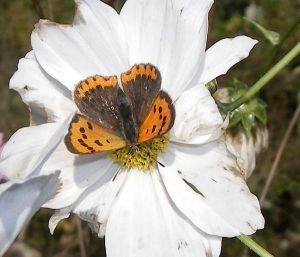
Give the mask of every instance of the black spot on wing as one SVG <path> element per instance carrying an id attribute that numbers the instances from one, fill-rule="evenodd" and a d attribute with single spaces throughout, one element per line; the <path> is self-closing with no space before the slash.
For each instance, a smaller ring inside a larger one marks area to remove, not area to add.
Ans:
<path id="1" fill-rule="evenodd" d="M 99 146 L 103 146 L 103 144 L 98 140 L 93 141 L 96 143 L 94 144 L 97 144 Z"/>
<path id="2" fill-rule="evenodd" d="M 157 126 L 155 125 L 153 125 L 152 129 L 152 133 L 154 133 L 156 129 Z"/>
<path id="3" fill-rule="evenodd" d="M 87 125 L 90 130 L 93 130 L 93 127 L 91 123 L 89 122 L 87 122 Z"/>

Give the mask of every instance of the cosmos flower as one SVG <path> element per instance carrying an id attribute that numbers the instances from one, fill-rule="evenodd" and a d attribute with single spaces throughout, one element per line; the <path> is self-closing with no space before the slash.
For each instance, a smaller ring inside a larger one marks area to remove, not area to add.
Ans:
<path id="1" fill-rule="evenodd" d="M 238 165 L 239 165 L 241 174 L 247 179 L 251 176 L 255 168 L 256 164 L 256 157 L 263 151 L 268 147 L 269 139 L 269 133 L 267 127 L 260 122 L 255 122 L 251 135 L 247 136 L 244 130 L 240 124 L 239 125 L 229 129 L 224 134 L 224 139 L 226 143 L 227 148 L 232 154 L 236 156 Z M 229 92 L 228 88 L 222 88 L 213 94 L 214 98 L 224 103 L 229 103 Z"/>
<path id="2" fill-rule="evenodd" d="M 264 150 L 268 147 L 268 130 L 264 127 L 260 126 L 255 128 L 252 136 L 248 138 L 242 129 L 237 129 L 235 132 L 231 133 L 230 132 L 226 134 L 226 144 L 229 151 L 236 156 L 239 165 L 241 169 L 243 175 L 247 180 L 251 176 L 255 168 L 256 164 L 256 157 Z"/>
<path id="3" fill-rule="evenodd" d="M 8 167 L 4 172 L 11 180 L 51 174 L 55 171 L 60 170 L 60 190 L 42 206 L 56 210 L 49 223 L 51 233 L 59 221 L 69 216 L 71 211 L 87 222 L 100 238 L 105 235 L 107 257 L 156 256 L 219 256 L 222 237 L 233 237 L 243 234 L 251 234 L 265 225 L 257 199 L 249 190 L 238 170 L 236 159 L 227 150 L 221 136 L 226 126 L 205 84 L 218 76 L 226 73 L 228 69 L 248 55 L 256 41 L 244 36 L 222 40 L 206 50 L 206 39 L 208 27 L 208 13 L 213 1 L 207 0 L 127 0 L 119 15 L 110 7 L 98 0 L 78 0 L 76 16 L 72 25 L 61 25 L 45 20 L 39 22 L 32 33 L 31 40 L 33 50 L 20 60 L 18 70 L 10 80 L 10 87 L 18 91 L 31 110 L 33 126 L 19 130 L 9 141 L 4 150 L 0 167 Z M 153 64 L 161 73 L 161 87 L 172 99 L 176 113 L 175 121 L 168 135 L 153 139 L 146 147 L 144 143 L 136 151 L 75 155 L 68 150 L 63 139 L 67 132 L 66 126 L 78 108 L 72 98 L 76 86 L 95 75 L 108 76 L 121 74 L 129 70 L 134 64 Z M 143 152 L 147 148 L 155 158 L 141 158 L 133 154 Z M 133 158 L 133 164 L 128 161 Z"/>

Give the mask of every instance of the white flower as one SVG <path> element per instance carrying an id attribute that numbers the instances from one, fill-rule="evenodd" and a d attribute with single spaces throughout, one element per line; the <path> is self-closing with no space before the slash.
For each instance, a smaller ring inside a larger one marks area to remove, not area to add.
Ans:
<path id="1" fill-rule="evenodd" d="M 236 156 L 240 171 L 244 178 L 247 179 L 251 176 L 255 168 L 256 164 L 256 156 L 260 154 L 264 150 L 268 147 L 269 139 L 269 135 L 268 130 L 262 123 L 258 123 L 254 126 L 252 134 L 248 138 L 242 127 L 238 126 L 227 130 L 224 134 L 224 139 L 226 143 L 227 148 L 232 154 Z M 229 88 L 221 88 L 214 94 L 214 98 L 224 103 L 229 103 Z"/>
<path id="2" fill-rule="evenodd" d="M 244 132 L 242 128 L 232 133 L 228 132 L 225 137 L 227 147 L 230 152 L 236 156 L 236 157 L 242 173 L 246 180 L 251 176 L 255 168 L 256 164 L 256 156 L 268 147 L 268 132 L 267 128 L 263 127 L 256 127 L 254 132 L 252 136 L 248 138 Z"/>
<path id="3" fill-rule="evenodd" d="M 10 182 L 10 181 L 0 185 L 0 204 L 1 208 L 0 217 L 0 256 L 2 256 L 8 248 L 23 227 L 31 218 L 40 207 L 54 195 L 58 184 L 58 174 L 53 174 L 25 179 L 21 181 Z"/>
<path id="4" fill-rule="evenodd" d="M 73 212 L 89 223 L 99 236 L 105 236 L 107 257 L 194 256 L 220 256 L 221 238 L 253 233 L 265 225 L 257 199 L 250 191 L 239 173 L 236 161 L 228 151 L 220 138 L 224 123 L 216 105 L 205 84 L 220 75 L 225 74 L 230 67 L 246 57 L 257 42 L 245 36 L 222 40 L 206 51 L 207 16 L 213 1 L 205 0 L 127 0 L 119 16 L 112 8 L 97 0 L 78 0 L 76 17 L 72 25 L 61 25 L 43 20 L 38 23 L 31 37 L 33 50 L 20 61 L 18 70 L 10 81 L 10 87 L 18 91 L 31 109 L 35 126 L 20 130 L 11 138 L 4 150 L 0 168 L 6 166 L 5 175 L 12 179 L 48 174 L 60 169 L 60 191 L 43 206 L 57 210 L 49 224 L 52 232 L 58 222 Z M 166 152 L 159 156 L 159 164 L 153 172 L 144 172 L 137 169 L 123 169 L 104 154 L 79 156 L 69 153 L 63 141 L 54 149 L 55 144 L 61 140 L 65 133 L 64 124 L 68 123 L 69 115 L 78 109 L 72 100 L 72 92 L 78 82 L 92 75 L 119 75 L 137 63 L 150 63 L 158 67 L 162 75 L 162 88 L 170 94 L 175 103 L 176 120 L 170 135 L 171 142 Z M 32 175 L 32 164 L 41 159 L 43 160 Z M 35 116 L 38 107 L 38 113 L 44 112 L 44 116 Z M 40 156 L 48 150 L 53 153 Z"/>

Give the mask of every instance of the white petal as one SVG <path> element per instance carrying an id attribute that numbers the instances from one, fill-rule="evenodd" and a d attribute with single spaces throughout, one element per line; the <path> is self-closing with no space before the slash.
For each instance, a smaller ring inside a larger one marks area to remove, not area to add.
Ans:
<path id="1" fill-rule="evenodd" d="M 113 207 L 107 224 L 106 237 L 106 249 L 108 257 L 119 257 L 117 256 L 130 257 L 136 256 L 145 257 L 162 257 L 169 256 L 176 257 L 183 256 L 187 257 L 212 256 L 213 251 L 218 253 L 219 249 L 211 249 L 212 245 L 216 248 L 220 248 L 220 244 L 216 244 L 216 241 L 220 242 L 220 238 L 207 236 L 190 224 L 182 214 L 172 207 L 167 195 L 156 172 L 147 173 L 136 170 L 131 170 L 125 183 Z"/>
<path id="2" fill-rule="evenodd" d="M 267 128 L 265 127 L 257 127 L 255 133 L 255 150 L 257 155 L 261 153 L 263 151 L 267 149 L 269 144 L 269 132 Z"/>
<path id="3" fill-rule="evenodd" d="M 53 196 L 57 188 L 58 182 L 58 174 L 51 174 L 53 175 L 36 177 L 19 183 L 8 182 L 4 184 L 0 185 L 0 210 L 1 208 L 0 217 L 0 255 L 2 256 L 13 241 L 22 228 L 42 205 L 46 201 Z"/>
<path id="4" fill-rule="evenodd" d="M 62 220 L 68 218 L 71 212 L 75 213 L 82 219 L 88 222 L 92 230 L 97 233 L 99 237 L 103 237 L 105 233 L 105 226 L 110 210 L 115 198 L 119 192 L 127 176 L 127 172 L 121 170 L 117 173 L 110 169 L 105 172 L 102 171 L 103 175 L 91 186 L 86 188 L 86 189 L 76 201 L 71 205 L 62 209 L 57 210 L 54 215 L 50 218 L 49 223 L 49 228 L 52 235 L 58 223 Z M 74 195 L 71 197 L 74 198 Z"/>
<path id="5" fill-rule="evenodd" d="M 47 114 L 48 122 L 63 120 L 77 109 L 71 98 L 71 92 L 57 81 L 44 72 L 41 67 L 37 62 L 32 50 L 24 58 L 19 61 L 18 70 L 13 76 L 10 81 L 10 88 L 19 92 L 24 102 L 32 107 L 37 106 L 44 110 Z"/>
<path id="6" fill-rule="evenodd" d="M 105 176 L 86 191 L 82 197 L 78 200 L 74 206 L 73 212 L 77 214 L 80 218 L 88 222 L 93 231 L 97 233 L 99 237 L 103 237 L 105 233 L 105 227 L 103 227 L 107 222 L 113 203 L 124 183 L 127 177 L 128 172 L 124 170 L 121 170 L 116 174 L 110 171 L 106 172 Z"/>
<path id="7" fill-rule="evenodd" d="M 223 120 L 215 102 L 207 88 L 203 85 L 199 85 L 184 92 L 175 103 L 176 115 L 175 123 L 171 131 L 171 141 L 181 142 L 189 144 L 200 144 L 212 141 L 220 137 L 227 124 L 227 122 Z"/>
<path id="8" fill-rule="evenodd" d="M 212 236 L 210 238 L 211 252 L 211 256 L 214 257 L 219 257 L 221 253 L 222 241 L 222 237 Z"/>
<path id="9" fill-rule="evenodd" d="M 110 158 L 103 154 L 85 155 L 76 155 L 69 152 L 63 141 L 44 164 L 41 170 L 41 174 L 47 174 L 53 170 L 58 169 L 61 171 L 60 178 L 61 185 L 60 189 L 54 197 L 44 205 L 44 207 L 56 209 L 64 208 L 71 205 L 90 187 L 107 176 L 106 174 L 110 174 L 110 176 L 114 176 L 115 172 L 117 171 L 118 167 Z"/>
<path id="10" fill-rule="evenodd" d="M 257 41 L 245 36 L 240 36 L 230 39 L 224 39 L 218 42 L 211 47 L 206 51 L 205 58 L 205 63 L 203 71 L 200 80 L 201 83 L 207 83 L 219 76 L 227 73 L 227 72 L 231 67 L 245 58 L 249 56 L 249 53 L 254 46 L 258 41 Z"/>
<path id="11" fill-rule="evenodd" d="M 170 196 L 178 208 L 196 225 L 205 232 L 214 235 L 230 237 L 236 236 L 242 234 L 251 234 L 264 227 L 264 220 L 261 214 L 257 198 L 250 192 L 245 182 L 237 170 L 237 165 L 222 142 L 212 142 L 201 146 L 189 145 L 182 145 L 170 144 L 168 151 L 163 157 L 161 161 L 167 168 L 160 167 L 162 177 Z M 186 183 L 180 178 L 182 178 L 195 187 L 199 193 L 198 194 Z"/>
<path id="12" fill-rule="evenodd" d="M 130 64 L 141 63 L 151 63 L 157 66 L 162 74 L 162 87 L 170 93 L 174 101 L 185 88 L 189 87 L 192 80 L 203 66 L 204 52 L 206 44 L 207 26 L 208 28 L 207 17 L 208 13 L 213 1 L 207 0 L 203 1 L 185 0 L 151 0 L 128 0 L 121 11 L 121 17 L 125 27 L 128 44 Z"/>
<path id="13" fill-rule="evenodd" d="M 49 229 L 51 234 L 53 234 L 56 227 L 60 221 L 69 217 L 70 216 L 71 208 L 69 207 L 65 207 L 67 208 L 60 209 L 55 211 L 55 212 L 51 217 L 49 220 Z"/>
<path id="14" fill-rule="evenodd" d="M 254 169 L 256 164 L 255 147 L 254 142 L 252 136 L 248 139 L 244 131 L 240 131 L 240 132 L 233 135 L 228 134 L 227 133 L 225 138 L 226 140 L 226 145 L 229 151 L 233 154 L 234 154 L 241 169 L 241 174 L 245 177 L 243 178 L 248 179 L 252 173 Z"/>
<path id="15" fill-rule="evenodd" d="M 99 0 L 76 0 L 77 4 L 77 11 L 74 23 L 74 29 L 76 29 L 82 37 L 89 39 L 89 43 L 91 48 L 101 61 L 102 65 L 106 67 L 110 75 L 116 74 L 117 75 L 129 68 L 129 65 L 127 57 L 127 45 L 124 28 L 120 18 L 116 11 L 108 5 Z"/>
<path id="16" fill-rule="evenodd" d="M 71 90 L 82 80 L 95 74 L 108 75 L 118 74 L 128 68 L 124 55 L 126 44 L 124 41 L 123 31 L 119 16 L 112 8 L 100 1 L 92 0 L 78 1 L 78 10 L 73 25 L 60 25 L 49 21 L 43 20 L 38 23 L 32 34 L 32 45 L 36 56 L 44 70 Z"/>
<path id="17" fill-rule="evenodd" d="M 249 139 L 242 129 L 233 133 L 226 133 L 225 138 L 227 147 L 230 152 L 236 156 L 238 164 L 241 168 L 242 175 L 247 179 L 251 176 L 255 168 L 256 162 L 256 156 L 263 150 L 267 147 L 268 143 L 268 130 L 265 128 L 256 127 L 254 133 Z"/>
<path id="18" fill-rule="evenodd" d="M 68 127 L 73 115 L 72 113 L 64 122 L 50 123 L 37 126 L 22 128 L 15 133 L 6 144 L 1 154 L 0 169 L 4 175 L 11 179 L 16 179 L 25 178 L 28 176 L 39 172 L 41 166 L 61 141 L 67 132 Z M 52 171 L 58 169 L 53 169 Z"/>

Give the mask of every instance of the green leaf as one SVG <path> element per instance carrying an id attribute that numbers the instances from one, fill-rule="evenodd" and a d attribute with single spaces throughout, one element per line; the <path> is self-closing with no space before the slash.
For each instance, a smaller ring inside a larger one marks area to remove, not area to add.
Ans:
<path id="1" fill-rule="evenodd" d="M 218 87 L 218 84 L 216 79 L 215 79 L 211 81 L 206 84 L 206 86 L 210 92 L 212 94 L 213 94 L 217 91 Z"/>
<path id="2" fill-rule="evenodd" d="M 242 116 L 242 124 L 245 131 L 247 137 L 250 137 L 251 135 L 252 129 L 254 125 L 255 117 L 252 113 L 249 113 Z"/>
<path id="3" fill-rule="evenodd" d="M 244 94 L 247 92 L 248 88 L 247 84 L 244 83 L 235 78 L 233 80 L 233 87 L 229 87 L 228 89 L 229 95 L 229 101 L 232 102 L 236 101 L 239 98 Z"/>
<path id="4" fill-rule="evenodd" d="M 253 112 L 256 118 L 259 119 L 260 122 L 264 125 L 268 124 L 267 123 L 267 119 L 266 104 L 260 99 L 255 99 L 257 100 L 254 107 Z"/>
<path id="5" fill-rule="evenodd" d="M 229 127 L 233 127 L 237 125 L 237 124 L 241 122 L 242 118 L 242 112 L 241 112 L 237 110 L 236 110 L 233 112 L 232 113 L 229 120 Z"/>
<path id="6" fill-rule="evenodd" d="M 242 104 L 241 106 L 230 113 L 229 126 L 231 128 L 237 126 L 241 124 L 244 129 L 245 133 L 248 137 L 251 136 L 252 130 L 256 123 L 259 122 L 265 126 L 267 123 L 267 114 L 266 109 L 267 105 L 264 101 L 256 97 L 255 97 Z M 233 83 L 233 87 L 228 88 L 229 94 L 229 99 L 230 103 L 235 101 L 240 98 L 246 93 L 248 89 L 248 85 L 234 78 Z"/>
<path id="7" fill-rule="evenodd" d="M 280 42 L 280 34 L 277 32 L 270 30 L 267 29 L 262 26 L 253 20 L 247 17 L 244 17 L 244 20 L 253 26 L 257 31 L 261 33 L 267 41 L 268 41 L 273 45 L 278 45 Z"/>

